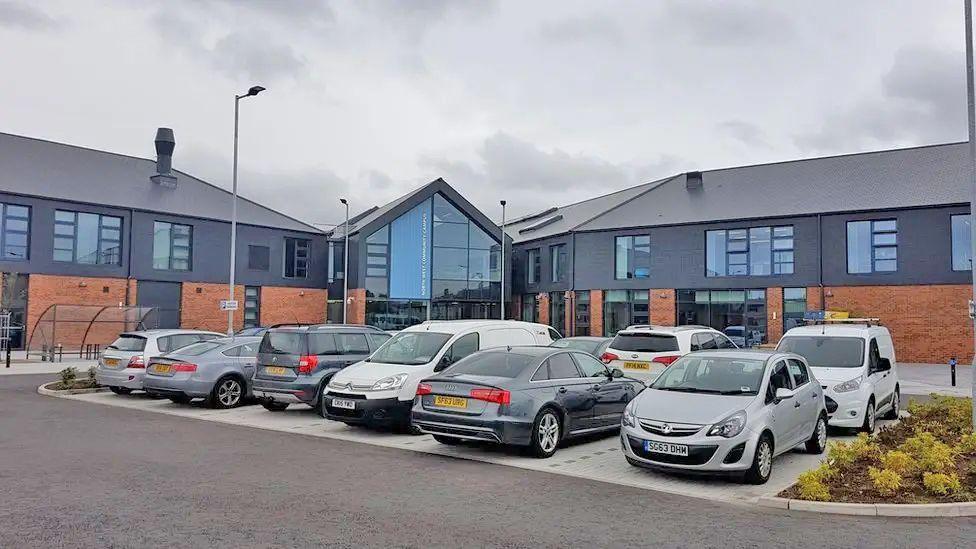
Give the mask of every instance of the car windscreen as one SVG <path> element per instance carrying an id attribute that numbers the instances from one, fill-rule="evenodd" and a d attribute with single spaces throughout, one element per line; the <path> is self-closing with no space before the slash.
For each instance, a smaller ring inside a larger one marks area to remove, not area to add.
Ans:
<path id="1" fill-rule="evenodd" d="M 651 388 L 661 390 L 697 393 L 732 395 L 757 395 L 761 385 L 765 364 L 763 360 L 737 358 L 702 356 L 695 354 L 685 356 L 671 364 L 652 384 Z"/>
<path id="2" fill-rule="evenodd" d="M 269 331 L 264 335 L 259 348 L 259 353 L 283 354 L 306 355 L 306 341 L 303 333 L 288 331 Z"/>
<path id="3" fill-rule="evenodd" d="M 206 352 L 225 346 L 226 342 L 205 341 L 203 342 L 195 343 L 182 348 L 173 354 L 184 356 L 199 356 L 205 354 Z"/>
<path id="4" fill-rule="evenodd" d="M 643 352 L 662 352 L 675 351 L 679 350 L 677 338 L 671 335 L 644 333 L 619 333 L 614 339 L 610 345 L 611 348 L 622 351 Z"/>
<path id="5" fill-rule="evenodd" d="M 863 365 L 865 340 L 857 337 L 817 336 L 797 336 L 785 336 L 780 342 L 777 348 L 779 351 L 796 353 L 804 357 L 811 366 L 816 367 L 847 368 L 856 368 Z"/>
<path id="6" fill-rule="evenodd" d="M 451 338 L 451 334 L 427 332 L 400 332 L 381 346 L 366 362 L 408 365 L 419 365 L 429 363 Z"/>
<path id="7" fill-rule="evenodd" d="M 552 347 L 579 350 L 589 353 L 594 353 L 601 343 L 602 342 L 593 340 L 584 340 L 567 338 L 563 338 L 555 341 L 549 345 Z"/>
<path id="8" fill-rule="evenodd" d="M 116 350 L 125 351 L 140 352 L 145 350 L 146 338 L 141 336 L 131 335 L 122 335 L 106 348 Z"/>
<path id="9" fill-rule="evenodd" d="M 464 358 L 445 370 L 444 375 L 450 375 L 467 374 L 481 376 L 489 376 L 505 378 L 516 378 L 530 366 L 535 363 L 535 357 L 506 351 L 477 353 Z"/>

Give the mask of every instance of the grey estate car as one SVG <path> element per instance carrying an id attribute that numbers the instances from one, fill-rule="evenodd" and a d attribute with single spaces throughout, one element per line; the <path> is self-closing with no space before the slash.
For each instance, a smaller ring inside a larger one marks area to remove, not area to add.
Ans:
<path id="1" fill-rule="evenodd" d="M 240 405 L 251 394 L 251 379 L 254 373 L 260 337 L 227 337 L 196 343 L 159 357 L 150 358 L 143 384 L 144 389 L 150 394 L 165 397 L 177 403 L 188 403 L 195 398 L 205 398 L 209 406 L 216 408 L 232 408 Z"/>
<path id="2" fill-rule="evenodd" d="M 151 358 L 200 341 L 224 337 L 224 334 L 197 330 L 169 329 L 155 329 L 121 333 L 117 339 L 104 350 L 96 368 L 96 380 L 99 385 L 106 386 L 116 394 L 126 394 L 132 391 L 141 389 L 145 372 L 146 364 Z"/>
<path id="3" fill-rule="evenodd" d="M 443 444 L 455 444 L 463 440 L 477 440 L 529 447 L 535 456 L 545 459 L 553 455 L 561 441 L 574 436 L 619 430 L 623 409 L 645 387 L 642 382 L 624 377 L 619 369 L 610 370 L 591 354 L 581 351 L 538 346 L 523 346 L 491 349 L 472 354 L 435 376 L 420 382 L 411 416 L 414 425 Z"/>
<path id="4" fill-rule="evenodd" d="M 319 401 L 324 387 L 335 373 L 345 367 L 365 359 L 392 336 L 373 326 L 328 324 L 308 326 L 291 326 L 271 329 L 264 334 L 258 350 L 257 365 L 253 381 L 253 392 L 265 408 L 272 411 L 281 411 L 293 403 L 307 404 L 322 413 Z"/>

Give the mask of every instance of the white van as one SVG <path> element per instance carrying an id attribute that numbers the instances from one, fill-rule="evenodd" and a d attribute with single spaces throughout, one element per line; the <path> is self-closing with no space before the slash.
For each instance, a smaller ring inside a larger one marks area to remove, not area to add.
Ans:
<path id="1" fill-rule="evenodd" d="M 321 400 L 322 416 L 352 425 L 390 425 L 401 430 L 409 428 L 411 407 L 420 381 L 477 351 L 495 347 L 523 345 L 547 345 L 561 337 L 557 331 L 546 325 L 517 321 L 485 320 L 461 320 L 457 321 L 428 321 L 402 330 L 378 349 L 367 359 L 341 370 L 331 379 Z"/>
<path id="2" fill-rule="evenodd" d="M 830 426 L 857 428 L 869 433 L 874 431 L 878 414 L 887 419 L 897 419 L 900 397 L 895 349 L 888 329 L 882 326 L 852 322 L 841 324 L 821 324 L 795 327 L 785 333 L 777 347 L 779 351 L 796 353 L 807 359 L 824 391 Z"/>

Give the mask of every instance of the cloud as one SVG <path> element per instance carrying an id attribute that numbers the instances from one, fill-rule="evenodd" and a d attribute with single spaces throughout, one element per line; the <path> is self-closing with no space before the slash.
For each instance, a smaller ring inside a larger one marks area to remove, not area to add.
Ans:
<path id="1" fill-rule="evenodd" d="M 730 2 L 718 1 L 691 2 L 683 1 L 670 1 L 653 25 L 654 29 L 666 33 L 678 32 L 685 40 L 711 46 L 743 46 L 760 44 L 768 47 L 793 35 L 793 25 L 789 18 L 772 3 L 753 1 Z"/>
<path id="2" fill-rule="evenodd" d="M 880 80 L 880 92 L 861 97 L 852 104 L 825 114 L 821 127 L 800 133 L 793 138 L 797 146 L 806 151 L 835 151 L 912 144 L 956 141 L 966 137 L 965 65 L 961 62 L 959 53 L 917 47 L 899 50 L 890 69 Z"/>
<path id="3" fill-rule="evenodd" d="M 765 139 L 763 130 L 758 126 L 750 122 L 732 119 L 721 122 L 716 125 L 716 129 L 721 133 L 730 137 L 740 144 L 752 147 L 763 147 L 767 148 L 771 145 Z"/>
<path id="4" fill-rule="evenodd" d="M 618 45 L 622 43 L 623 31 L 615 21 L 601 14 L 589 14 L 591 15 L 566 18 L 556 21 L 546 21 L 539 27 L 539 35 L 544 41 L 560 44 L 574 44 L 584 42 Z"/>
<path id="5" fill-rule="evenodd" d="M 43 11 L 36 6 L 10 0 L 0 0 L 0 26 L 38 31 L 45 31 L 54 29 L 60 26 L 60 22 Z"/>
<path id="6" fill-rule="evenodd" d="M 306 69 L 306 61 L 287 44 L 254 39 L 260 33 L 237 31 L 222 37 L 208 53 L 214 68 L 232 77 L 245 76 L 249 81 L 264 82 L 273 82 L 283 78 L 298 78 Z"/>

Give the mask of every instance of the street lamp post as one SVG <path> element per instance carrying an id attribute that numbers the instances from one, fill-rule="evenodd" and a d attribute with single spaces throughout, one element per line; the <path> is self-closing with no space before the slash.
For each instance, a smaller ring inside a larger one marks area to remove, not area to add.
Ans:
<path id="1" fill-rule="evenodd" d="M 972 0 L 964 0 L 965 23 L 967 82 L 967 92 L 969 152 L 969 172 L 971 188 L 970 216 L 971 238 L 971 260 L 976 259 L 976 106 L 974 92 L 974 78 L 972 4 Z M 972 406 L 973 428 L 976 433 L 976 375 L 972 375 Z M 970 303 L 970 314 L 973 315 L 973 304 L 976 300 L 976 266 L 971 265 L 973 292 L 973 299 Z M 974 351 L 976 351 L 976 316 L 974 316 Z M 976 354 L 973 355 L 972 372 L 976 372 Z"/>
<path id="2" fill-rule="evenodd" d="M 343 317 L 343 324 L 347 323 L 348 289 L 348 249 L 349 227 L 349 204 L 345 198 L 340 198 L 340 202 L 345 206 L 344 241 L 343 282 Z"/>
<path id="3" fill-rule="evenodd" d="M 234 139 L 233 162 L 232 195 L 231 237 L 230 248 L 229 287 L 228 300 L 234 301 L 234 294 L 236 263 L 237 204 L 238 160 L 239 111 L 239 101 L 243 98 L 255 96 L 266 89 L 260 86 L 253 86 L 244 94 L 235 96 L 234 119 Z M 228 308 L 228 335 L 233 337 L 234 331 L 233 322 L 234 310 Z"/>
<path id="4" fill-rule="evenodd" d="M 505 276 L 506 272 L 505 263 L 505 251 L 506 235 L 505 231 L 506 215 L 506 201 L 501 199 L 500 204 L 502 208 L 501 237 L 500 272 L 501 270 L 501 282 L 500 286 L 501 294 L 500 313 L 501 311 L 500 319 L 505 321 Z"/>

